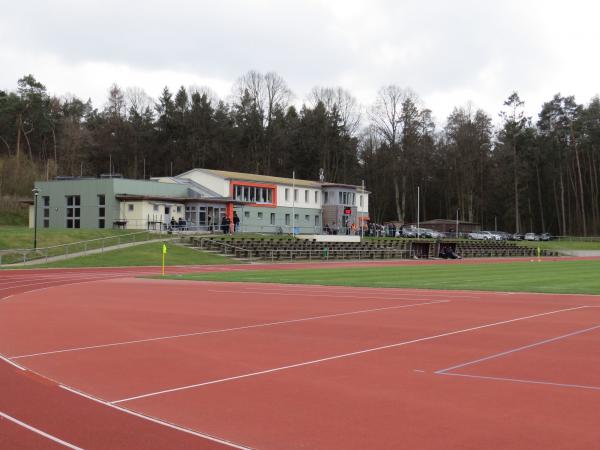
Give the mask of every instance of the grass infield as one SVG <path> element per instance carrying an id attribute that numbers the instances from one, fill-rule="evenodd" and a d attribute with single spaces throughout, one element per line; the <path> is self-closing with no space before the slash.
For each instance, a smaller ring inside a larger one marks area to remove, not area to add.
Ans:
<path id="1" fill-rule="evenodd" d="M 38 264 L 21 268 L 47 268 L 104 267 L 139 266 L 160 266 L 162 262 L 162 242 L 155 242 L 122 249 L 109 251 L 46 264 Z M 214 254 L 195 250 L 175 245 L 168 244 L 168 250 L 165 259 L 165 266 L 186 265 L 225 264 L 232 264 L 237 262 L 229 258 Z"/>
<path id="2" fill-rule="evenodd" d="M 522 292 L 561 293 L 600 294 L 600 260 L 570 261 L 526 261 L 520 262 L 491 264 L 463 264 L 459 262 L 439 265 L 371 267 L 356 267 L 307 269 L 262 271 L 248 271 L 170 276 L 166 278 L 205 281 L 225 281 L 328 285 L 395 288 L 409 288 Z"/>

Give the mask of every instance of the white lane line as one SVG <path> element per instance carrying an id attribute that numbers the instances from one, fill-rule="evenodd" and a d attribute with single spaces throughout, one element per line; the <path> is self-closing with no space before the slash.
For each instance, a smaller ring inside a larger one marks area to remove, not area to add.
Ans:
<path id="1" fill-rule="evenodd" d="M 521 379 L 498 377 L 488 376 L 474 375 L 455 373 L 449 373 L 445 372 L 438 375 L 461 377 L 475 379 L 479 379 L 497 381 L 501 381 L 518 383 L 553 386 L 569 388 L 574 388 L 596 390 L 600 390 L 600 386 L 596 386 L 573 384 L 562 383 L 542 381 Z"/>
<path id="2" fill-rule="evenodd" d="M 29 293 L 42 291 L 55 288 L 59 288 L 65 286 L 72 286 L 72 285 L 89 283 L 99 281 L 105 281 L 109 279 L 105 278 L 90 278 L 92 279 L 73 281 L 63 281 L 58 284 L 42 283 L 46 285 L 45 286 L 17 292 L 13 294 L 4 297 L 0 297 L 0 301 L 6 301 L 11 298 L 18 299 L 18 296 Z"/>
<path id="3" fill-rule="evenodd" d="M 418 292 L 404 288 L 405 292 L 398 292 L 398 288 L 373 288 L 360 286 L 343 288 L 344 286 L 311 285 L 301 284 L 293 284 L 277 285 L 273 288 L 273 284 L 257 283 L 245 283 L 239 288 L 242 290 L 260 290 L 276 292 L 289 292 L 289 287 L 295 287 L 300 288 L 311 293 L 338 293 L 342 294 L 359 293 L 394 295 L 403 296 L 442 296 L 445 298 L 473 298 L 477 299 L 481 298 L 480 296 L 468 295 L 455 295 L 443 292 L 443 293 L 433 291 L 425 290 Z"/>
<path id="4" fill-rule="evenodd" d="M 84 450 L 80 447 L 76 446 L 58 438 L 47 433 L 39 429 L 25 423 L 1 411 L 0 412 L 0 417 L 10 421 L 20 426 L 29 430 L 46 438 L 73 450 Z"/>
<path id="5" fill-rule="evenodd" d="M 51 284 L 54 286 L 59 286 L 65 284 L 71 284 L 85 281 L 100 280 L 104 280 L 115 277 L 105 277 L 94 276 L 90 277 L 80 277 L 72 278 L 52 279 L 31 283 L 24 284 L 20 284 L 16 286 L 8 287 L 4 288 L 0 288 L 0 291 L 8 290 L 10 289 L 14 290 L 25 287 L 40 285 L 47 285 Z"/>
<path id="6" fill-rule="evenodd" d="M 285 292 L 262 291 L 258 290 L 254 291 L 224 290 L 210 289 L 206 292 L 215 293 L 224 293 L 249 294 L 274 295 L 277 296 L 291 296 L 312 297 L 341 298 L 369 299 L 388 300 L 414 300 L 429 301 L 433 299 L 429 298 L 413 298 L 395 297 L 387 296 L 383 294 L 379 296 L 355 295 L 322 294 L 316 293 L 304 292 L 290 293 L 289 290 Z M 412 297 L 417 297 L 413 295 Z"/>
<path id="7" fill-rule="evenodd" d="M 435 374 L 442 374 L 461 368 L 504 356 L 532 348 L 568 338 L 574 336 L 592 331 L 600 328 L 600 325 L 595 326 L 573 332 L 541 341 L 502 352 L 460 364 L 436 371 Z"/>
<path id="8" fill-rule="evenodd" d="M 126 341 L 65 349 L 29 354 L 10 357 L 10 360 L 15 360 L 25 358 L 63 353 L 103 348 L 156 341 L 221 333 L 273 326 L 288 324 L 321 319 L 354 315 L 382 311 L 437 304 L 447 303 L 450 301 L 439 300 L 436 301 L 386 307 L 369 309 L 324 315 L 307 317 L 303 318 L 242 326 L 224 329 L 212 330 L 150 338 Z"/>
<path id="9" fill-rule="evenodd" d="M 116 404 L 130 401 L 145 398 L 216 384 L 262 375 L 321 363 L 384 350 L 432 340 L 487 328 L 544 316 L 587 308 L 587 306 L 579 306 L 570 308 L 562 309 L 496 322 L 434 335 L 401 342 L 332 356 L 280 367 L 224 378 L 215 380 L 158 391 L 139 395 L 112 401 L 111 404 Z"/>
<path id="10" fill-rule="evenodd" d="M 60 384 L 59 387 L 72 393 L 87 399 L 117 410 L 124 413 L 170 428 L 201 438 L 233 448 L 243 450 L 252 450 L 251 447 L 244 446 L 239 444 L 204 433 L 196 431 L 150 416 L 122 407 L 114 405 L 108 402 L 84 393 L 65 385 Z"/>
<path id="11" fill-rule="evenodd" d="M 8 358 L 0 354 L 0 360 L 1 360 L 13 366 L 18 369 L 23 371 L 26 370 L 25 368 L 12 361 Z"/>
<path id="12" fill-rule="evenodd" d="M 393 290 L 396 288 L 374 288 L 377 289 L 382 289 L 382 291 L 372 291 L 371 288 L 357 287 L 346 290 L 326 290 L 321 289 L 317 290 L 311 288 L 318 285 L 301 285 L 289 284 L 287 288 L 283 287 L 275 289 L 270 289 L 265 286 L 249 286 L 246 284 L 257 284 L 249 281 L 238 290 L 212 289 L 208 292 L 220 292 L 246 294 L 244 293 L 276 294 L 281 292 L 285 295 L 305 295 L 302 293 L 289 293 L 291 287 L 302 288 L 304 292 L 315 295 L 332 294 L 356 294 L 365 293 L 373 295 L 378 294 L 382 294 L 378 297 L 370 297 L 360 296 L 360 298 L 380 298 L 385 295 L 387 299 L 390 296 L 398 296 L 400 300 L 403 297 L 436 297 L 464 299 L 480 299 L 480 296 L 464 295 L 456 295 L 436 292 L 432 292 L 425 290 L 422 292 L 398 292 Z M 201 282 L 212 284 L 222 283 L 223 282 L 205 281 L 201 280 Z M 185 281 L 196 281 L 194 280 L 182 280 Z"/>

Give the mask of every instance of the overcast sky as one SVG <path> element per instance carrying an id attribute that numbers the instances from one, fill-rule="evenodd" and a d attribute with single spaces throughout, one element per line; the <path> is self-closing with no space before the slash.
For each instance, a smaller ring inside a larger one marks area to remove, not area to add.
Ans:
<path id="1" fill-rule="evenodd" d="M 440 0 L 224 0 L 210 1 L 160 0 L 31 0 L 24 2 L 0 0 L 0 89 L 15 90 L 17 79 L 29 72 L 46 85 L 50 94 L 91 97 L 96 107 L 103 106 L 109 86 L 114 82 L 122 87 L 139 86 L 155 99 L 166 84 L 174 91 L 180 86 L 207 85 L 225 99 L 230 93 L 233 81 L 249 70 L 279 72 L 295 94 L 295 103 L 301 103 L 313 86 L 341 86 L 351 91 L 361 104 L 369 106 L 381 86 L 391 84 L 413 89 L 433 112 L 437 122 L 443 122 L 453 108 L 471 102 L 496 118 L 504 100 L 514 90 L 518 90 L 531 115 L 555 93 L 572 94 L 583 104 L 600 92 L 600 59 L 597 54 L 600 41 L 600 3 L 589 0 L 504 0 L 500 1 Z"/>

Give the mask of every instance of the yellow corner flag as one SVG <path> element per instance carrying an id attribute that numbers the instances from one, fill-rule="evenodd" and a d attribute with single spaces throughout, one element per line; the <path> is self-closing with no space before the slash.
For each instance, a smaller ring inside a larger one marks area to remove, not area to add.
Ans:
<path id="1" fill-rule="evenodd" d="M 167 248 L 166 243 L 163 243 L 162 250 L 162 273 L 163 277 L 165 273 L 165 255 L 167 252 Z"/>

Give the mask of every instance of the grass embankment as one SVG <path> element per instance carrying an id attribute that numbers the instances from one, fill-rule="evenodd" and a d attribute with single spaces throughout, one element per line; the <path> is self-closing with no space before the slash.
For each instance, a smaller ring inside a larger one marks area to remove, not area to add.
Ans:
<path id="1" fill-rule="evenodd" d="M 365 267 L 357 268 L 329 268 L 269 271 L 251 271 L 203 274 L 193 274 L 171 277 L 177 279 L 223 281 L 335 285 L 369 287 L 466 290 L 506 291 L 557 293 L 575 293 L 600 294 L 600 261 L 552 261 L 490 264 L 452 264 L 417 266 Z"/>
<path id="2" fill-rule="evenodd" d="M 43 229 L 37 228 L 37 244 L 38 248 L 48 247 L 58 245 L 94 239 L 133 233 L 139 230 L 87 229 Z M 13 249 L 29 249 L 33 247 L 33 242 L 34 230 L 27 227 L 19 226 L 0 226 L 0 250 Z"/>
<path id="3" fill-rule="evenodd" d="M 23 268 L 63 268 L 86 267 L 149 266 L 160 266 L 162 262 L 162 242 L 155 242 L 97 254 L 89 255 L 52 263 L 27 266 Z M 165 266 L 188 265 L 221 264 L 233 264 L 237 261 L 222 256 L 175 245 L 167 244 L 168 249 L 165 258 Z"/>
<path id="4" fill-rule="evenodd" d="M 19 212 L 0 212 L 0 227 L 9 226 L 20 226 L 22 227 L 27 225 L 27 220 L 28 220 L 27 216 Z"/>

